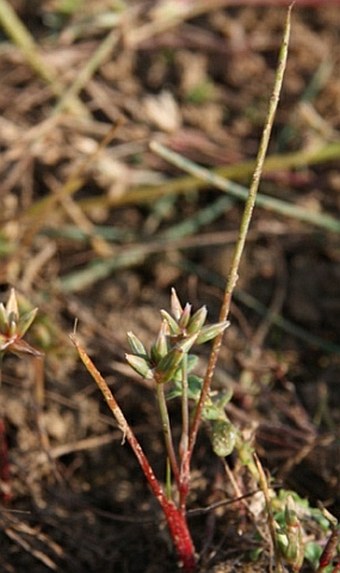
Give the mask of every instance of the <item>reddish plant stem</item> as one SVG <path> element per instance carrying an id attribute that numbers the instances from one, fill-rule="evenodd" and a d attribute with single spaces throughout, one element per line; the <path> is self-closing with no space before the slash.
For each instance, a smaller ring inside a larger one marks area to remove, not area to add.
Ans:
<path id="1" fill-rule="evenodd" d="M 182 567 L 186 573 L 193 573 L 196 569 L 195 548 L 187 524 L 185 512 L 178 508 L 172 501 L 167 499 L 163 489 L 158 481 L 148 460 L 144 452 L 113 395 L 106 382 L 74 335 L 71 335 L 71 339 L 77 350 L 82 361 L 96 383 L 103 395 L 123 434 L 123 440 L 127 440 L 135 455 L 148 482 L 153 494 L 158 501 L 162 509 L 175 547 Z"/>
<path id="2" fill-rule="evenodd" d="M 336 554 L 337 546 L 339 541 L 340 531 L 338 528 L 334 527 L 334 528 L 328 540 L 321 556 L 319 560 L 319 564 L 318 573 L 320 573 L 329 565 L 330 565 L 333 559 Z M 334 571 L 336 571 L 336 567 L 340 565 L 340 560 L 336 565 Z"/>

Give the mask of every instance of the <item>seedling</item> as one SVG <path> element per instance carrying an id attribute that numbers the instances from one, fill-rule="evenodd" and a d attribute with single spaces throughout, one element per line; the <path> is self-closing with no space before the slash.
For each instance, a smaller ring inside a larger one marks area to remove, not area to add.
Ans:
<path id="1" fill-rule="evenodd" d="M 106 383 L 76 338 L 72 338 L 85 365 L 99 386 L 126 439 L 132 448 L 155 496 L 158 500 L 162 508 L 181 563 L 186 571 L 193 571 L 195 567 L 195 551 L 188 528 L 186 517 L 186 501 L 189 490 L 190 468 L 188 462 L 192 453 L 190 449 L 190 413 L 189 402 L 198 403 L 202 387 L 203 379 L 191 373 L 197 359 L 190 351 L 194 345 L 202 344 L 223 333 L 229 323 L 224 321 L 211 325 L 205 325 L 207 313 L 206 308 L 202 307 L 192 315 L 189 303 L 183 309 L 174 289 L 171 298 L 171 314 L 165 310 L 161 311 L 162 319 L 158 335 L 149 352 L 143 344 L 132 332 L 127 335 L 132 353 L 126 355 L 127 361 L 136 372 L 144 377 L 153 381 L 162 424 L 166 453 L 165 465 L 171 468 L 165 489 L 160 485 L 138 441 Z M 224 412 L 224 400 L 217 397 L 209 396 L 202 411 L 202 418 L 211 423 L 213 447 L 218 455 L 225 456 L 232 451 L 236 435 L 234 428 Z M 182 425 L 182 433 L 177 453 L 173 440 L 167 399 L 181 397 Z"/>

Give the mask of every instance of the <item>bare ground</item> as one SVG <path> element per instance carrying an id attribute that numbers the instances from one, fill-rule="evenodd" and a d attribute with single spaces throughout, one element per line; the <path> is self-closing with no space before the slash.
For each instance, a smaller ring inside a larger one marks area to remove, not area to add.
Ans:
<path id="1" fill-rule="evenodd" d="M 45 353 L 43 394 L 39 394 L 39 364 L 28 358 L 6 357 L 2 369 L 3 461 L 9 450 L 10 476 L 2 474 L 3 510 L 0 516 L 1 571 L 10 572 L 168 572 L 176 570 L 176 562 L 161 516 L 134 458 L 115 425 L 93 382 L 83 369 L 68 338 L 77 317 L 80 336 L 97 365 L 110 384 L 160 477 L 164 475 L 160 427 L 150 387 L 132 374 L 124 361 L 127 330 L 134 330 L 148 345 L 158 329 L 160 308 L 169 308 L 169 290 L 174 284 L 183 301 L 189 300 L 195 308 L 207 304 L 210 321 L 217 319 L 222 290 L 242 210 L 240 201 L 221 202 L 222 193 L 185 176 L 148 150 L 153 139 L 209 168 L 223 168 L 225 175 L 247 186 L 251 173 L 246 163 L 255 157 L 272 86 L 285 17 L 284 7 L 207 7 L 197 14 L 190 4 L 188 13 L 171 19 L 181 2 L 90 3 L 54 2 L 16 2 L 12 5 L 35 39 L 44 67 L 29 61 L 29 53 L 8 42 L 4 33 L 0 47 L 1 229 L 0 233 L 1 287 L 5 301 L 10 284 L 17 289 L 22 305 L 40 307 L 29 341 Z M 248 442 L 253 442 L 275 485 L 294 490 L 313 505 L 320 501 L 339 518 L 339 371 L 339 203 L 340 55 L 339 46 L 340 12 L 338 7 L 304 8 L 295 7 L 289 61 L 270 150 L 278 162 L 264 176 L 260 192 L 287 201 L 314 215 L 314 224 L 259 207 L 255 213 L 215 383 L 217 388 L 234 391 L 226 412 Z M 213 503 L 252 493 L 254 487 L 246 468 L 235 454 L 223 463 L 213 455 L 207 433 L 202 429 L 194 461 L 188 519 L 201 559 L 201 571 L 269 571 L 269 542 L 265 516 L 256 516 L 256 496 L 206 512 Z M 247 566 L 250 553 L 260 546 L 263 552 L 257 563 Z M 334 230 L 323 223 L 322 211 L 334 217 Z M 308 530 L 309 537 L 326 543 L 319 530 Z M 174 403 L 171 413 L 176 427 L 178 412 Z M 203 369 L 209 349 L 205 349 L 201 359 Z"/>

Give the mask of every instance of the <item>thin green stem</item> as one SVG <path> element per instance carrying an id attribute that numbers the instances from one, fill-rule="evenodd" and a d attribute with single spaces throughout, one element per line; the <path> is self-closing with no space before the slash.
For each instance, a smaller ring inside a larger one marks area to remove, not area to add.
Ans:
<path id="1" fill-rule="evenodd" d="M 181 461 L 180 478 L 181 483 L 180 490 L 180 507 L 182 511 L 185 511 L 186 500 L 188 488 L 189 477 L 186 472 L 188 468 L 186 462 L 189 443 L 189 411 L 188 388 L 188 379 L 187 358 L 186 354 L 183 360 L 181 369 L 182 371 L 182 392 L 181 396 L 182 414 L 182 433 L 180 443 L 180 457 Z"/>
<path id="2" fill-rule="evenodd" d="M 164 384 L 158 383 L 156 381 L 156 391 L 158 403 L 161 419 L 163 432 L 167 453 L 170 463 L 173 474 L 178 488 L 180 488 L 180 474 L 176 456 L 175 453 L 172 436 L 171 427 L 164 391 Z"/>
<path id="3" fill-rule="evenodd" d="M 181 397 L 182 401 L 182 433 L 180 445 L 181 455 L 181 459 L 186 451 L 188 446 L 189 426 L 189 417 L 188 394 L 188 382 L 187 359 L 187 355 L 185 355 L 183 359 L 181 370 L 182 370 L 182 393 Z"/>

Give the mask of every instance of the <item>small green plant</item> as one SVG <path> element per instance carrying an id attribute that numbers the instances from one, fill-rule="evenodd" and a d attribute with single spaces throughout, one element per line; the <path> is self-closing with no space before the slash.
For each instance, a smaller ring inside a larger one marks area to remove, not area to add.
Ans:
<path id="1" fill-rule="evenodd" d="M 339 527 L 336 519 L 324 508 L 312 508 L 307 499 L 302 499 L 296 492 L 281 490 L 271 500 L 275 533 L 274 542 L 277 552 L 284 563 L 288 565 L 293 573 L 299 573 L 305 561 L 309 562 L 316 573 L 335 573 L 339 564 L 336 559 L 339 549 Z M 322 550 L 320 540 L 315 538 L 315 532 L 329 538 Z"/>
<path id="2" fill-rule="evenodd" d="M 316 573 L 338 573 L 340 565 L 338 558 L 340 549 L 339 538 L 340 532 L 336 518 L 323 507 L 317 508 L 311 507 L 308 500 L 300 497 L 296 492 L 283 489 L 276 491 L 270 487 L 267 477 L 257 456 L 253 454 L 254 466 L 247 466 L 259 485 L 264 497 L 267 522 L 271 540 L 271 552 L 275 559 L 275 573 L 286 573 L 286 565 L 292 573 L 300 573 L 304 565 L 308 562 Z M 256 561 L 263 551 L 262 545 L 251 554 Z M 325 538 L 329 538 L 322 550 L 320 541 Z"/>
<path id="3" fill-rule="evenodd" d="M 162 424 L 168 460 L 179 494 L 180 506 L 184 511 L 188 489 L 189 477 L 189 469 L 186 459 L 192 455 L 189 449 L 189 437 L 190 419 L 189 400 L 197 405 L 202 389 L 203 379 L 192 372 L 197 362 L 197 357 L 190 353 L 193 346 L 202 344 L 223 333 L 230 322 L 225 321 L 205 326 L 207 311 L 204 306 L 191 316 L 191 306 L 187 303 L 183 309 L 174 288 L 172 289 L 171 304 L 171 314 L 164 310 L 160 311 L 163 318 L 157 338 L 148 354 L 143 344 L 132 332 L 128 334 L 129 343 L 133 354 L 127 354 L 126 359 L 132 368 L 144 377 L 154 381 Z M 233 449 L 236 437 L 236 431 L 228 419 L 224 411 L 225 399 L 209 394 L 202 411 L 202 419 L 210 422 L 213 447 L 216 453 L 223 456 L 228 455 Z M 167 399 L 179 397 L 181 401 L 182 423 L 182 433 L 177 457 L 173 444 L 172 433 L 167 404 Z"/>
<path id="4" fill-rule="evenodd" d="M 37 307 L 27 312 L 20 312 L 16 293 L 14 288 L 12 288 L 6 305 L 0 302 L 0 383 L 1 381 L 1 371 L 3 359 L 6 353 L 23 354 L 28 354 L 34 357 L 42 358 L 42 353 L 26 342 L 23 338 L 33 322 L 37 313 Z M 0 492 L 1 498 L 5 503 L 9 502 L 12 497 L 10 483 L 10 469 L 8 455 L 8 449 L 4 419 L 0 415 L 0 457 L 0 480 L 1 488 Z"/>
<path id="5" fill-rule="evenodd" d="M 233 450 L 237 433 L 224 412 L 225 398 L 213 395 L 211 387 L 224 332 L 227 325 L 232 295 L 238 278 L 239 267 L 253 211 L 281 88 L 287 57 L 290 28 L 290 13 L 289 9 L 274 87 L 268 110 L 268 114 L 258 152 L 255 170 L 240 225 L 239 236 L 234 252 L 224 294 L 218 322 L 210 326 L 205 326 L 207 312 L 204 306 L 192 315 L 190 304 L 182 305 L 173 289 L 171 301 L 171 312 L 161 311 L 163 320 L 156 340 L 149 351 L 132 332 L 128 335 L 131 352 L 126 357 L 132 368 L 144 377 L 153 380 L 162 424 L 166 453 L 164 464 L 168 469 L 165 487 L 157 479 L 146 455 L 107 384 L 74 334 L 71 337 L 85 366 L 99 387 L 122 432 L 132 449 L 155 497 L 158 501 L 163 512 L 182 567 L 188 573 L 196 570 L 197 564 L 195 549 L 187 523 L 186 504 L 190 486 L 190 466 L 200 425 L 203 419 L 210 423 L 212 444 L 217 455 L 226 456 Z M 181 436 L 177 452 L 173 441 L 167 399 L 180 396 L 182 420 Z M 194 375 L 195 356 L 190 353 L 193 346 L 214 339 L 205 375 L 201 378 Z M 160 152 L 154 144 L 152 150 Z"/>
<path id="6" fill-rule="evenodd" d="M 14 288 L 12 288 L 6 305 L 0 302 L 0 366 L 5 353 L 10 352 L 17 354 L 30 354 L 36 356 L 41 356 L 41 353 L 26 342 L 23 338 L 33 322 L 37 313 L 37 307 L 27 312 L 20 313 L 18 305 L 17 296 Z"/>
<path id="7" fill-rule="evenodd" d="M 198 358 L 190 352 L 194 345 L 200 345 L 222 335 L 230 322 L 225 320 L 206 326 L 207 309 L 203 306 L 193 314 L 190 303 L 182 307 L 175 290 L 171 291 L 171 313 L 161 310 L 162 322 L 156 339 L 148 352 L 143 343 L 131 332 L 127 334 L 132 353 L 126 355 L 126 360 L 135 371 L 145 378 L 153 381 L 162 425 L 166 452 L 165 463 L 167 476 L 165 490 L 159 483 L 138 441 L 106 383 L 76 338 L 71 336 L 85 365 L 99 386 L 125 437 L 132 447 L 153 492 L 162 507 L 168 526 L 182 565 L 186 571 L 194 571 L 196 563 L 195 550 L 189 531 L 186 518 L 186 505 L 190 481 L 190 460 L 193 452 L 194 442 L 192 435 L 193 424 L 190 403 L 197 410 L 204 382 L 202 378 L 193 373 Z M 199 418 L 210 424 L 212 446 L 216 454 L 223 457 L 231 453 L 235 445 L 237 432 L 225 413 L 224 406 L 230 396 L 220 396 L 209 391 Z M 168 409 L 168 401 L 178 397 L 181 401 L 182 425 L 181 437 L 176 452 Z"/>

